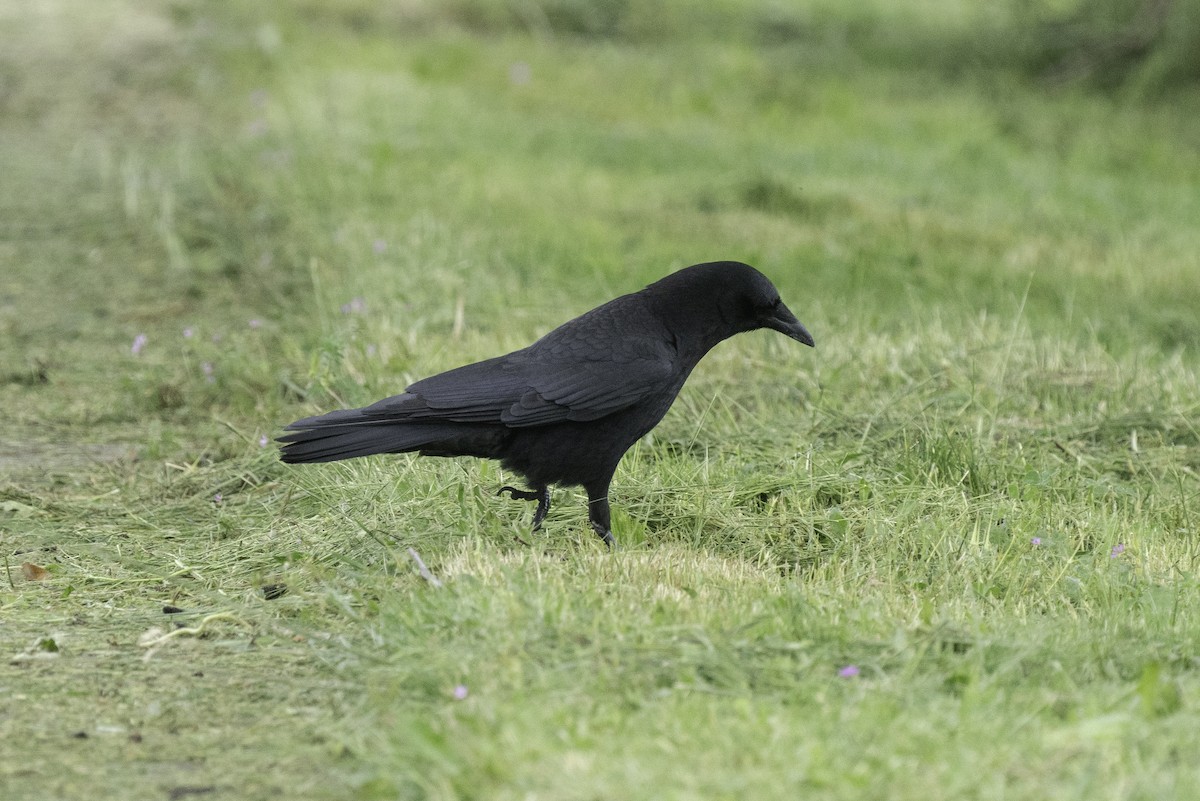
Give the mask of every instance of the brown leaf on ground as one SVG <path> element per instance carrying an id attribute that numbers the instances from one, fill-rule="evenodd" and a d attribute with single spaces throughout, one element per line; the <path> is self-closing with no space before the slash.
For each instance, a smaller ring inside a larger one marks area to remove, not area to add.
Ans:
<path id="1" fill-rule="evenodd" d="M 24 577 L 27 581 L 42 581 L 51 577 L 51 572 L 43 567 L 25 561 L 21 566 L 21 570 Z"/>

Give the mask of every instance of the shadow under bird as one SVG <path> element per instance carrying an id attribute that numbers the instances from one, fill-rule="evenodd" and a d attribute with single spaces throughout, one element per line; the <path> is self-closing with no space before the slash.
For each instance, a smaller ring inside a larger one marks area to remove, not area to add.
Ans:
<path id="1" fill-rule="evenodd" d="M 608 495 L 611 480 L 624 453 L 663 418 L 695 366 L 712 347 L 736 334 L 766 327 L 812 347 L 813 337 L 786 306 L 770 280 L 747 264 L 726 261 L 700 264 L 679 270 L 635 293 L 618 297 L 556 328 L 526 348 L 441 373 L 412 384 L 402 393 L 359 409 L 336 411 L 295 421 L 282 438 L 281 460 L 290 463 L 326 462 L 375 454 L 415 452 L 425 456 L 468 456 L 500 460 L 503 467 L 525 477 L 529 490 L 503 486 L 512 498 L 537 502 L 532 529 L 538 530 L 550 509 L 550 484 L 582 486 L 587 493 L 590 525 L 609 547 L 613 543 Z"/>

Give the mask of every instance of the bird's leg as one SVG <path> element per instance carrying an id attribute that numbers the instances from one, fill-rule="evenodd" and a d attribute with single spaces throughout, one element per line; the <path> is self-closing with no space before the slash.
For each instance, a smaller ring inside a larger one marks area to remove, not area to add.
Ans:
<path id="1" fill-rule="evenodd" d="M 615 542 L 611 530 L 610 508 L 607 495 L 607 484 L 602 488 L 587 488 L 589 497 L 589 522 L 594 531 L 611 550 Z"/>
<path id="2" fill-rule="evenodd" d="M 507 485 L 500 488 L 496 495 L 500 495 L 507 491 L 512 499 L 521 500 L 536 500 L 538 504 L 533 517 L 532 530 L 537 531 L 541 526 L 550 508 L 550 493 L 547 485 L 541 485 L 532 490 L 523 490 Z"/>
<path id="3" fill-rule="evenodd" d="M 532 530 L 536 531 L 540 528 L 550 509 L 550 492 L 547 486 L 543 485 L 536 490 L 538 503 L 532 521 Z"/>

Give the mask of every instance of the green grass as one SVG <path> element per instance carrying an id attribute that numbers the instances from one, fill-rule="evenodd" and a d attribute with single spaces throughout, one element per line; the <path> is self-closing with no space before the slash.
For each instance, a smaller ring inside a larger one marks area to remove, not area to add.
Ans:
<path id="1" fill-rule="evenodd" d="M 894 5 L 719 3 L 697 16 L 683 3 L 299 3 L 280 5 L 109 2 L 79 12 L 44 4 L 0 27 L 0 406 L 0 540 L 9 575 L 0 585 L 0 796 L 7 798 L 599 798 L 1192 799 L 1200 792 L 1200 604 L 1196 512 L 1200 491 L 1200 166 L 1194 89 L 1137 101 L 953 59 L 976 27 L 1000 24 L 953 0 Z M 613 487 L 616 552 L 607 553 L 588 529 L 580 491 L 560 489 L 544 532 L 528 533 L 529 508 L 493 496 L 507 477 L 491 462 L 397 458 L 286 468 L 261 441 L 298 416 L 390 395 L 415 378 L 521 346 L 573 315 L 689 263 L 720 258 L 748 260 L 770 275 L 819 343 L 814 352 L 767 332 L 735 338 L 707 357 L 664 422 L 625 457 Z M 408 549 L 416 550 L 442 586 L 421 579 Z M 50 571 L 28 581 L 22 562 Z"/>

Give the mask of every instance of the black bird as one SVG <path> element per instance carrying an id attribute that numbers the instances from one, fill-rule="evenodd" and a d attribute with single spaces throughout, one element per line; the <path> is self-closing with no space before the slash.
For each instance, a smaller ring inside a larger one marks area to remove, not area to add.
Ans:
<path id="1" fill-rule="evenodd" d="M 740 262 L 712 262 L 684 268 L 634 293 L 619 297 L 561 325 L 525 349 L 451 370 L 416 382 L 402 393 L 360 409 L 338 411 L 294 421 L 283 438 L 282 460 L 289 463 L 324 462 L 382 453 L 416 452 L 426 456 L 470 456 L 500 460 L 503 467 L 523 475 L 530 489 L 500 488 L 514 499 L 538 501 L 532 528 L 538 530 L 550 509 L 549 484 L 580 485 L 587 491 L 591 526 L 610 547 L 613 542 L 608 495 L 611 480 L 623 453 L 662 419 L 696 364 L 716 343 L 741 332 L 767 327 L 812 347 L 812 336 L 784 304 L 772 283 L 756 269 Z"/>

